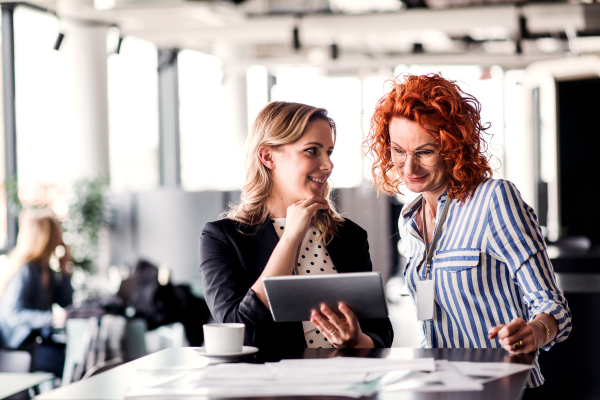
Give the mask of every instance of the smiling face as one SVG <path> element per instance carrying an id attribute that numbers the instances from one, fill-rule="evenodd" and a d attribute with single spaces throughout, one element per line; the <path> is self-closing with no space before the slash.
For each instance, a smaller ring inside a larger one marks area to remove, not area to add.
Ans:
<path id="1" fill-rule="evenodd" d="M 301 137 L 293 143 L 282 146 L 272 152 L 273 165 L 271 170 L 274 186 L 271 198 L 273 202 L 277 204 L 276 208 L 286 208 L 296 202 L 312 196 L 322 197 L 325 184 L 333 169 L 333 164 L 330 159 L 334 146 L 332 130 L 328 122 L 322 119 L 315 119 L 308 124 Z M 281 214 L 280 210 L 272 213 Z"/>
<path id="2" fill-rule="evenodd" d="M 435 197 L 443 193 L 447 185 L 447 175 L 442 157 L 437 156 L 437 162 L 432 166 L 425 166 L 417 163 L 412 152 L 417 151 L 433 151 L 439 155 L 439 148 L 434 138 L 424 129 L 416 123 L 403 118 L 394 117 L 391 121 L 389 126 L 390 140 L 392 151 L 398 150 L 411 153 L 403 164 L 394 163 L 394 165 L 407 189 L 416 193 L 430 193 L 435 195 Z"/>

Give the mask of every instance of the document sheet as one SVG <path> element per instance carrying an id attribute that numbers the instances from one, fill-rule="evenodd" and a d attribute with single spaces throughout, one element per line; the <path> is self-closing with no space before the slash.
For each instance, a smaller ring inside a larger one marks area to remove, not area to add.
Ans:
<path id="1" fill-rule="evenodd" d="M 295 359 L 263 364 L 237 363 L 227 363 L 190 368 L 182 367 L 139 369 L 130 384 L 126 398 L 157 398 L 186 396 L 236 397 L 324 395 L 353 397 L 370 396 L 377 392 L 381 395 L 405 390 L 422 392 L 483 390 L 483 384 L 487 381 L 530 369 L 531 366 L 518 364 L 454 362 L 429 358 L 419 359 L 392 359 L 336 357 L 320 359 Z"/>
<path id="2" fill-rule="evenodd" d="M 177 368 L 139 369 L 131 382 L 126 398 L 197 395 L 195 396 L 231 397 L 312 395 L 325 395 L 354 397 L 369 396 L 379 389 L 377 384 L 381 378 L 391 371 L 434 371 L 436 367 L 433 359 L 412 359 L 406 360 L 369 358 L 335 357 L 336 358 L 285 360 L 275 363 L 258 364 L 240 363 L 227 363 L 212 365 L 202 368 Z"/>

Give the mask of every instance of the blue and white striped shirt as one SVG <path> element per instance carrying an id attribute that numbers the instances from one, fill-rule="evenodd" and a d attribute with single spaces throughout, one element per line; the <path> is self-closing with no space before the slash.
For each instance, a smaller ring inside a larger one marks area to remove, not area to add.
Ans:
<path id="1" fill-rule="evenodd" d="M 516 316 L 530 322 L 537 314 L 546 313 L 554 316 L 558 324 L 557 338 L 542 348 L 548 351 L 555 343 L 565 340 L 571 331 L 571 314 L 562 291 L 558 287 L 534 210 L 523 201 L 519 192 L 511 182 L 491 179 L 479 184 L 472 197 L 462 205 L 456 200 L 452 200 L 434 254 L 429 279 L 433 279 L 435 288 L 434 317 L 429 321 L 421 321 L 419 335 L 422 347 L 459 348 L 492 348 L 501 347 L 498 339 L 488 340 L 488 329 L 501 324 L 508 324 Z M 425 279 L 425 268 L 419 268 L 425 257 L 425 246 L 418 229 L 415 217 L 421 208 L 422 200 L 421 196 L 403 208 L 399 223 L 405 256 L 409 259 L 404 273 L 411 297 L 416 300 L 416 281 Z M 535 366 L 528 378 L 528 387 L 538 387 L 544 382 L 536 356 Z M 438 199 L 438 216 L 448 198 L 445 191 Z"/>

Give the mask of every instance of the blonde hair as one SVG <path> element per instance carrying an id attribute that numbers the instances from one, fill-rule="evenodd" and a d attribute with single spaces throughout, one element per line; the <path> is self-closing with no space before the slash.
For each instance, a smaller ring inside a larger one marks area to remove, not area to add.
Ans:
<path id="1" fill-rule="evenodd" d="M 231 207 L 221 216 L 249 225 L 260 225 L 269 217 L 267 203 L 274 186 L 271 170 L 262 163 L 259 156 L 259 149 L 264 146 L 277 150 L 279 147 L 296 142 L 301 137 L 309 123 L 317 119 L 323 120 L 329 123 L 335 144 L 337 131 L 334 121 L 328 117 L 326 110 L 299 103 L 279 102 L 272 102 L 263 108 L 258 115 L 253 125 L 247 140 L 246 157 L 246 176 L 242 191 L 240 204 Z M 329 209 L 317 211 L 314 225 L 322 232 L 320 239 L 323 243 L 328 244 L 338 232 L 339 227 L 343 224 L 343 219 L 330 199 L 331 189 L 329 182 L 326 182 L 323 192 L 323 197 L 329 201 Z"/>
<path id="2" fill-rule="evenodd" d="M 8 267 L 4 274 L 0 277 L 0 299 L 9 282 L 18 272 L 23 266 L 31 262 L 40 265 L 47 264 L 54 250 L 56 245 L 62 241 L 62 230 L 59 222 L 52 211 L 48 209 L 41 209 L 33 210 L 25 209 L 21 214 L 19 221 L 19 231 L 16 246 L 10 254 Z"/>

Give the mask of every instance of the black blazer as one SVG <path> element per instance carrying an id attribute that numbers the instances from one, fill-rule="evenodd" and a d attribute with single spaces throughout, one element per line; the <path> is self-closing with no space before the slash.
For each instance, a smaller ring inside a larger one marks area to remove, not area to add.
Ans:
<path id="1" fill-rule="evenodd" d="M 244 344 L 264 348 L 304 348 L 306 344 L 301 322 L 278 323 L 273 320 L 270 310 L 261 302 L 251 288 L 261 274 L 279 240 L 276 232 L 269 219 L 259 226 L 251 226 L 228 219 L 224 219 L 207 223 L 203 229 L 200 241 L 200 270 L 202 274 L 205 299 L 215 320 L 219 322 L 244 323 L 246 327 Z M 335 237 L 327 246 L 331 259 L 339 273 L 372 271 L 366 231 L 346 218 L 343 225 L 339 230 L 339 236 Z M 362 331 L 371 337 L 376 347 L 390 347 L 393 339 L 393 330 L 388 318 L 382 319 L 363 319 L 359 320 Z"/>

